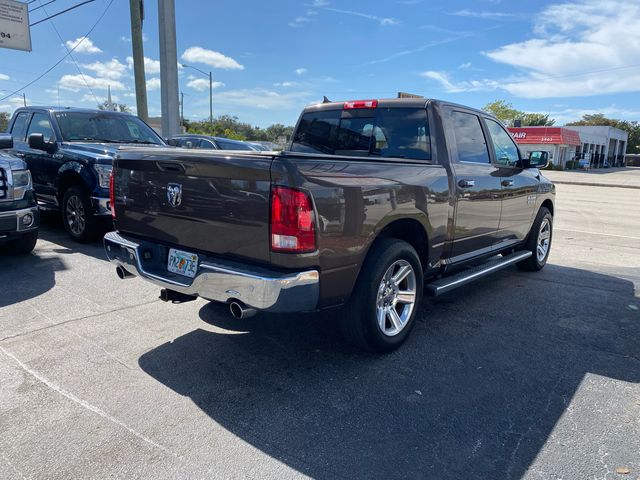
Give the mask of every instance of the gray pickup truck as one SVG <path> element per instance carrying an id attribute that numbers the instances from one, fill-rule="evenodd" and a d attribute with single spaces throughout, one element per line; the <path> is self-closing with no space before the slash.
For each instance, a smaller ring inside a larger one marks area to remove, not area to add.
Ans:
<path id="1" fill-rule="evenodd" d="M 301 312 L 342 306 L 342 326 L 347 339 L 364 349 L 381 352 L 396 349 L 411 332 L 424 291 L 436 296 L 515 263 L 524 270 L 539 271 L 547 262 L 552 236 L 555 188 L 538 170 L 547 164 L 547 152 L 534 152 L 525 159 L 502 124 L 485 112 L 441 101 L 422 99 L 395 99 L 321 103 L 307 108 L 302 113 L 286 152 L 217 152 L 122 148 L 114 162 L 111 190 L 111 202 L 116 231 L 104 236 L 105 251 L 123 280 L 138 275 L 160 286 L 162 300 L 180 302 L 197 298 L 228 303 L 233 315 L 241 318 L 257 312 Z"/>
<path id="2" fill-rule="evenodd" d="M 9 150 L 13 148 L 13 139 L 10 135 L 0 134 L 0 251 L 8 251 L 12 253 L 29 253 L 34 249 L 38 239 L 39 215 L 35 193 L 33 188 L 31 176 L 26 164 L 22 159 L 11 154 Z"/>

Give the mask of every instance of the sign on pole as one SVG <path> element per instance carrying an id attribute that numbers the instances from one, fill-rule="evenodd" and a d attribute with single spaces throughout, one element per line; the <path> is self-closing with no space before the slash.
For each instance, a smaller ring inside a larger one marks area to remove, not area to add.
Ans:
<path id="1" fill-rule="evenodd" d="M 32 51 L 30 32 L 28 8 L 26 3 L 21 2 L 14 0 L 0 0 L 0 48 L 6 48 L 27 51 Z"/>

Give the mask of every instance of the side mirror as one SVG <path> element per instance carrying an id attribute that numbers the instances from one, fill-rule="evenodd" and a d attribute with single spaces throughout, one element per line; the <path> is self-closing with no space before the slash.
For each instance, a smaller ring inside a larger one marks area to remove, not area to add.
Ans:
<path id="1" fill-rule="evenodd" d="M 50 152 L 52 148 L 52 145 L 44 140 L 43 134 L 39 133 L 35 133 L 28 136 L 28 146 L 32 149 L 42 150 L 43 151 Z"/>
<path id="2" fill-rule="evenodd" d="M 13 139 L 11 135 L 0 134 L 0 149 L 9 149 L 13 148 Z"/>
<path id="3" fill-rule="evenodd" d="M 546 151 L 534 151 L 529 153 L 529 157 L 526 163 L 526 168 L 534 168 L 543 169 L 547 167 L 549 163 L 549 153 Z"/>
<path id="4" fill-rule="evenodd" d="M 170 146 L 177 147 L 178 145 L 178 141 L 175 139 L 165 139 L 165 143 Z"/>

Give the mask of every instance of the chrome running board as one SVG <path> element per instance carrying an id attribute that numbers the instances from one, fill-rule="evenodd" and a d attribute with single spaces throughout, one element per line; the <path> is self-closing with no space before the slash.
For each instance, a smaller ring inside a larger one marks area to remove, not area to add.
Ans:
<path id="1" fill-rule="evenodd" d="M 462 286 L 514 264 L 533 256 L 531 251 L 520 251 L 501 257 L 496 257 L 483 264 L 450 276 L 446 276 L 440 279 L 425 285 L 426 291 L 432 295 L 437 296 Z"/>

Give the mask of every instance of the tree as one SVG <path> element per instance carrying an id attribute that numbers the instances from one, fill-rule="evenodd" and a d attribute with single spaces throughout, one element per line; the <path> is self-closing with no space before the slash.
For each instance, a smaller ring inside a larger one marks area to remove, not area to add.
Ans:
<path id="1" fill-rule="evenodd" d="M 10 116 L 7 112 L 0 112 L 0 132 L 6 132 L 7 129 Z"/>
<path id="2" fill-rule="evenodd" d="M 609 126 L 617 128 L 627 132 L 629 136 L 626 148 L 626 153 L 640 153 L 640 123 L 637 121 L 632 121 L 613 119 L 606 117 L 600 113 L 588 114 L 583 115 L 582 119 L 578 121 L 567 123 L 568 126 Z"/>
<path id="3" fill-rule="evenodd" d="M 293 132 L 293 127 L 280 124 L 274 124 L 264 129 L 245 122 L 241 122 L 237 117 L 227 115 L 223 115 L 214 119 L 213 124 L 207 120 L 192 122 L 194 121 L 185 121 L 184 125 L 188 133 L 209 135 L 249 141 L 267 141 L 276 142 L 284 136 L 288 141 Z"/>
<path id="4" fill-rule="evenodd" d="M 131 111 L 129 107 L 125 104 L 116 103 L 112 103 L 113 107 L 115 107 L 116 111 L 130 113 Z M 111 110 L 110 106 L 108 102 L 109 101 L 104 101 L 104 102 L 98 105 L 98 109 L 101 110 Z"/>
<path id="5" fill-rule="evenodd" d="M 520 120 L 522 126 L 551 126 L 555 124 L 555 120 L 550 118 L 548 114 L 534 113 L 529 113 L 515 109 L 512 104 L 504 100 L 497 100 L 488 104 L 483 107 L 483 110 L 493 115 L 506 125 L 513 128 L 515 120 Z"/>

